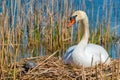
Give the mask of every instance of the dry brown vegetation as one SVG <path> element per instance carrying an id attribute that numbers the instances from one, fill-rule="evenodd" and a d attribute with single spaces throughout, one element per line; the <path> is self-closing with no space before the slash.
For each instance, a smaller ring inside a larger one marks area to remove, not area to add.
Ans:
<path id="1" fill-rule="evenodd" d="M 24 62 L 21 63 L 21 66 L 19 63 L 18 68 L 18 75 L 17 75 L 20 79 L 25 80 L 34 80 L 32 79 L 37 80 L 45 80 L 43 79 L 50 80 L 64 80 L 62 79 L 69 80 L 117 80 L 120 78 L 120 74 L 119 65 L 120 67 L 119 61 L 115 60 L 112 60 L 111 64 L 108 66 L 107 66 L 100 64 L 96 66 L 92 67 L 85 68 L 84 66 L 78 66 L 80 67 L 73 65 L 65 65 L 62 61 L 62 60 L 56 57 L 52 57 L 48 59 L 47 60 L 48 56 L 45 57 L 33 58 L 25 59 Z M 26 73 L 23 67 L 22 67 L 25 62 L 29 60 L 32 60 L 36 62 L 38 66 L 32 70 L 30 70 L 27 72 Z"/>

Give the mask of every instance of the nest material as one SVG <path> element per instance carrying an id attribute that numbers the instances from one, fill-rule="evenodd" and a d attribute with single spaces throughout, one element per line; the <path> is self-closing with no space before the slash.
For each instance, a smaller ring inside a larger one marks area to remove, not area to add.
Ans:
<path id="1" fill-rule="evenodd" d="M 22 66 L 19 66 L 18 77 L 23 80 L 35 80 L 33 79 L 38 80 L 71 80 L 75 79 L 80 80 L 102 80 L 100 79 L 105 80 L 118 80 L 120 78 L 120 74 L 119 61 L 117 60 L 112 60 L 110 65 L 109 66 L 105 66 L 101 64 L 93 67 L 85 68 L 83 67 L 85 66 L 78 66 L 80 67 L 73 65 L 65 65 L 62 61 L 62 60 L 57 57 L 51 57 L 50 59 L 46 60 L 47 56 L 45 57 L 41 57 L 38 59 L 34 59 L 33 62 L 34 60 L 37 64 L 37 67 L 33 68 L 35 69 L 30 70 L 27 72 L 24 70 Z M 23 65 L 23 63 L 24 63 L 28 60 L 29 60 L 31 59 L 27 59 L 21 64 L 19 65 Z"/>

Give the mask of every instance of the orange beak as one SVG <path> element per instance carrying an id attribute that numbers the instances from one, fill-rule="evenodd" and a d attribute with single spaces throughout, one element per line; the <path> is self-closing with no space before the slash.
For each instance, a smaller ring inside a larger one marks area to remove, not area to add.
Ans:
<path id="1" fill-rule="evenodd" d="M 73 17 L 68 24 L 68 27 L 70 27 L 75 23 L 75 19 Z"/>

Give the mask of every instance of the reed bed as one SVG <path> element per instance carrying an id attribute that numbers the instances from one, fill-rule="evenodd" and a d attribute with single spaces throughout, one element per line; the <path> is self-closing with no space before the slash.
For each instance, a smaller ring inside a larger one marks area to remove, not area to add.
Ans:
<path id="1" fill-rule="evenodd" d="M 19 63 L 22 59 L 26 58 L 30 58 L 48 55 L 54 54 L 52 53 L 58 50 L 59 50 L 58 54 L 53 55 L 60 58 L 63 56 L 65 52 L 68 47 L 78 43 L 80 41 L 82 34 L 81 28 L 79 27 L 67 29 L 67 24 L 69 20 L 69 17 L 74 10 L 75 12 L 75 9 L 80 9 L 85 11 L 89 14 L 89 11 L 86 11 L 86 3 L 85 1 L 80 0 L 78 6 L 73 5 L 75 1 L 71 0 L 52 0 L 52 3 L 51 0 L 32 0 L 28 1 L 26 0 L 23 2 L 20 0 L 10 0 L 9 4 L 7 0 L 3 0 L 1 3 L 2 8 L 2 12 L 0 15 L 0 78 L 3 79 L 12 79 L 16 80 L 17 79 L 22 78 L 23 74 L 26 76 L 22 79 L 29 78 L 30 75 L 34 75 L 33 78 L 40 79 L 40 75 L 41 77 L 42 75 L 41 79 L 47 78 L 46 74 L 48 74 L 48 78 L 51 78 L 50 75 L 56 75 L 55 79 L 56 78 L 58 77 L 59 79 L 64 78 L 73 79 L 84 79 L 88 78 L 87 74 L 91 73 L 95 76 L 97 76 L 93 74 L 95 74 L 97 71 L 102 69 L 96 68 L 90 69 L 91 71 L 87 71 L 90 70 L 83 67 L 79 68 L 75 68 L 75 69 L 70 66 L 64 65 L 58 58 L 54 58 L 48 59 L 51 60 L 50 65 L 48 60 L 45 63 L 38 67 L 38 71 L 36 70 L 32 71 L 33 73 L 34 74 L 30 73 L 29 75 L 22 71 L 18 71 L 23 69 L 19 66 L 23 65 Z M 106 5 L 102 6 L 106 8 L 103 9 L 104 12 L 109 13 L 109 15 L 105 21 L 104 16 L 108 16 L 107 15 L 103 13 L 102 20 L 103 21 L 99 21 L 99 16 L 96 17 L 97 23 L 96 22 L 97 27 L 95 28 L 94 29 L 94 24 L 90 24 L 90 27 L 93 27 L 91 31 L 90 30 L 91 33 L 90 42 L 99 44 L 103 44 L 105 45 L 112 40 L 110 32 L 110 23 L 111 9 L 110 7 L 109 12 L 107 12 L 108 10 Z M 34 61 L 38 63 L 41 62 L 47 58 L 45 57 L 41 57 L 38 59 Z M 116 74 L 111 70 L 114 65 L 113 65 L 112 64 L 110 68 L 111 74 Z M 104 77 L 103 74 L 108 76 L 107 72 L 106 74 L 102 73 L 105 71 L 101 71 L 102 76 Z M 61 73 L 65 73 L 66 74 L 60 77 L 58 75 L 63 74 Z M 83 75 L 77 75 L 84 71 Z M 94 69 L 96 72 L 92 73 L 92 70 Z M 94 11 L 94 9 L 92 6 L 92 11 Z M 92 17 L 94 20 L 95 16 L 94 18 L 92 13 Z M 91 0 L 91 2 L 94 6 L 93 2 Z M 108 4 L 105 1 L 104 4 Z M 98 9 L 98 15 L 100 13 Z M 48 67 L 45 67 L 45 65 L 48 65 Z M 73 69 L 70 72 L 69 69 Z M 119 71 L 120 70 L 115 68 L 115 69 Z M 117 62 L 115 61 L 117 65 L 118 61 Z M 50 71 L 50 73 L 46 72 Z M 60 70 L 60 73 L 56 73 L 59 72 Z M 6 4 L 8 3 L 9 5 Z M 67 71 L 65 72 L 62 71 Z M 71 73 L 73 72 L 74 74 Z"/>

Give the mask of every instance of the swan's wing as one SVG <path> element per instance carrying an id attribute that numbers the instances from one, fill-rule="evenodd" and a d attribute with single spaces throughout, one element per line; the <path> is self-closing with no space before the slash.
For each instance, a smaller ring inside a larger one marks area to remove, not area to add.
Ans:
<path id="1" fill-rule="evenodd" d="M 87 53 L 89 53 L 93 55 L 98 56 L 103 55 L 104 56 L 108 56 L 108 54 L 106 50 L 102 47 L 98 45 L 92 44 L 88 44 L 86 48 Z"/>
<path id="2" fill-rule="evenodd" d="M 76 45 L 73 46 L 69 48 L 68 49 L 64 55 L 63 58 L 65 64 L 67 64 L 71 62 L 72 57 L 71 56 L 73 51 L 76 47 Z"/>
<path id="3" fill-rule="evenodd" d="M 93 57 L 93 61 L 97 61 L 99 59 L 103 62 L 105 62 L 107 60 L 109 56 L 106 50 L 102 47 L 98 45 L 92 44 L 88 44 L 86 48 L 85 52 L 87 55 L 88 57 L 89 55 L 89 58 Z M 108 60 L 107 62 L 109 63 L 111 61 Z"/>

